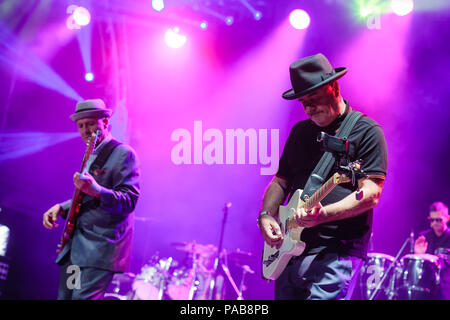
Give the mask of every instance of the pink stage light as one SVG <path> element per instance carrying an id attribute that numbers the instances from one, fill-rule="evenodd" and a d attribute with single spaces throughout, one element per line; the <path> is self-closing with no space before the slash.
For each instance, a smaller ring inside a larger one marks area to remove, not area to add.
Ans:
<path id="1" fill-rule="evenodd" d="M 165 8 L 164 1 L 162 0 L 152 0 L 152 8 L 156 11 L 160 12 Z"/>
<path id="2" fill-rule="evenodd" d="M 310 18 L 307 12 L 303 10 L 299 9 L 295 9 L 295 10 L 291 12 L 289 16 L 289 20 L 292 26 L 296 29 L 305 29 L 309 26 L 310 22 Z"/>
<path id="3" fill-rule="evenodd" d="M 78 6 L 73 12 L 73 18 L 76 24 L 80 25 L 81 26 L 85 26 L 89 24 L 91 19 L 91 17 L 90 13 L 86 8 Z"/>
<path id="4" fill-rule="evenodd" d="M 414 7 L 414 3 L 413 0 L 391 0 L 390 6 L 393 12 L 399 16 L 403 16 L 408 14 L 412 12 Z"/>
<path id="5" fill-rule="evenodd" d="M 183 35 L 179 34 L 179 28 L 177 27 L 172 28 L 174 29 L 169 29 L 165 34 L 165 41 L 167 45 L 171 48 L 176 48 L 174 49 L 180 48 L 186 43 L 187 39 L 187 37 Z"/>
<path id="6" fill-rule="evenodd" d="M 92 72 L 87 72 L 85 75 L 85 80 L 88 82 L 90 82 L 94 80 L 94 76 Z"/>

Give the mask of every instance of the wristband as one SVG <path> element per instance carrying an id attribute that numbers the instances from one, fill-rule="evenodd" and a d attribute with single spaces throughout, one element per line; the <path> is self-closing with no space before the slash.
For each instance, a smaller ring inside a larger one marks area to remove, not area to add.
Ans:
<path id="1" fill-rule="evenodd" d="M 262 211 L 258 217 L 257 219 L 257 223 L 258 227 L 259 225 L 260 220 L 263 215 L 270 215 L 272 214 L 268 211 Z"/>

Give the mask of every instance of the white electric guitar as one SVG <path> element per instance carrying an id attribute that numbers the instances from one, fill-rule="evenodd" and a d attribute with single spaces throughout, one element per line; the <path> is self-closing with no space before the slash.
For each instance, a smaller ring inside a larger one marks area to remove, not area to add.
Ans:
<path id="1" fill-rule="evenodd" d="M 283 271 L 290 260 L 292 256 L 299 256 L 305 250 L 306 244 L 301 241 L 301 234 L 304 228 L 298 225 L 295 216 L 297 210 L 303 207 L 307 213 L 330 192 L 339 184 L 352 181 L 347 173 L 336 173 L 328 180 L 309 198 L 306 196 L 304 202 L 301 197 L 303 190 L 297 189 L 286 206 L 279 206 L 279 223 L 281 230 L 284 239 L 280 248 L 272 247 L 265 242 L 264 247 L 262 265 L 262 271 L 264 279 L 276 280 Z M 360 170 L 360 163 L 357 161 L 349 164 L 347 167 L 340 167 L 346 171 L 355 173 Z"/>

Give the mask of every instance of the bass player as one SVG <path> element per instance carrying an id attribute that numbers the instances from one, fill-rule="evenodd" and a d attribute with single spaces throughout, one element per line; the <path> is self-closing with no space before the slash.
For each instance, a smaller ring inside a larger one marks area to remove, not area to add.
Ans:
<path id="1" fill-rule="evenodd" d="M 140 192 L 139 185 L 140 175 L 139 162 L 135 151 L 129 146 L 114 139 L 109 130 L 109 120 L 113 110 L 106 108 L 102 99 L 93 99 L 76 103 L 76 112 L 69 117 L 75 122 L 85 145 L 92 134 L 98 132 L 97 143 L 86 164 L 86 169 L 81 172 L 76 172 L 73 177 L 74 185 L 83 194 L 73 233 L 69 241 L 62 249 L 55 262 L 61 267 L 59 281 L 58 300 L 79 300 L 102 299 L 105 291 L 113 277 L 114 273 L 128 271 L 130 266 L 134 211 Z M 72 206 L 72 199 L 52 207 L 43 214 L 43 226 L 49 229 L 56 229 L 58 216 L 66 217 Z"/>

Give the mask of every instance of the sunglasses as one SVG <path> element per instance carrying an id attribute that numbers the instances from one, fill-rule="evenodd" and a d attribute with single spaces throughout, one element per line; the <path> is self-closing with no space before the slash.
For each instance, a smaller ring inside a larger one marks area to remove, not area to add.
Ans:
<path id="1" fill-rule="evenodd" d="M 428 220 L 431 222 L 440 222 L 438 223 L 442 222 L 442 218 L 434 218 L 428 217 Z"/>

